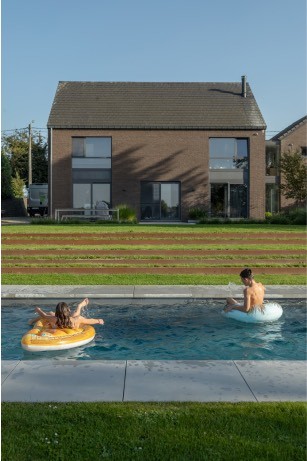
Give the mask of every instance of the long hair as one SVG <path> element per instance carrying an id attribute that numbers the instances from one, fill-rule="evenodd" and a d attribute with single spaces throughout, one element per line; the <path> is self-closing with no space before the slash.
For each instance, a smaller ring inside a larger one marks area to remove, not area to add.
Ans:
<path id="1" fill-rule="evenodd" d="M 70 309 L 68 305 L 64 302 L 61 302 L 57 304 L 56 308 L 55 315 L 57 319 L 56 324 L 58 328 L 72 328 L 72 326 L 70 318 Z"/>

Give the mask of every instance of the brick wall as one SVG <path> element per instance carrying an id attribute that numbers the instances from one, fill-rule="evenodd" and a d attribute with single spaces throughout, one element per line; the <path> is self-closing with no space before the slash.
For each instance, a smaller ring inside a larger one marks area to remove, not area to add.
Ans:
<path id="1" fill-rule="evenodd" d="M 256 219 L 263 219 L 265 214 L 265 133 L 261 131 L 255 132 L 250 136 L 250 168 L 249 172 L 250 190 L 249 200 L 250 217 Z"/>
<path id="2" fill-rule="evenodd" d="M 140 199 L 140 181 L 179 181 L 181 185 L 181 200 L 182 220 L 187 220 L 188 208 L 195 206 L 208 205 L 210 187 L 208 171 L 209 159 L 209 137 L 247 137 L 250 141 L 250 217 L 263 219 L 265 207 L 265 146 L 264 133 L 251 131 L 214 131 L 206 132 L 198 130 L 192 131 L 180 130 L 176 131 L 160 130 L 145 131 L 141 130 L 63 130 L 53 129 L 52 152 L 52 215 L 56 208 L 72 208 L 71 141 L 72 136 L 112 136 L 112 207 L 124 203 L 136 208 L 139 219 Z"/>

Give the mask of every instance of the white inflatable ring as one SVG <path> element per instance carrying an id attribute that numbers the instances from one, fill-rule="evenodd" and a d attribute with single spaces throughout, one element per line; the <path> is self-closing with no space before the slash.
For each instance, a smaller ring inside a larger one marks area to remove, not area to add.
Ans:
<path id="1" fill-rule="evenodd" d="M 283 314 L 283 310 L 281 306 L 277 303 L 273 302 L 269 302 L 264 305 L 265 306 L 263 312 L 259 309 L 254 309 L 251 313 L 247 313 L 234 309 L 228 312 L 222 311 L 222 313 L 225 317 L 243 322 L 250 323 L 257 323 L 270 322 L 278 320 Z"/>

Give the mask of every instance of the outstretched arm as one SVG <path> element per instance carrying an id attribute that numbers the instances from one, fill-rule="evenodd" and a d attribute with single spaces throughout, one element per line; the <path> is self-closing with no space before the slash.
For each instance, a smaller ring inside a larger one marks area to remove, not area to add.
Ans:
<path id="1" fill-rule="evenodd" d="M 55 317 L 53 312 L 48 313 L 48 314 L 44 312 L 41 308 L 37 307 L 36 306 L 35 311 L 37 314 L 45 319 L 54 319 Z"/>
<path id="2" fill-rule="evenodd" d="M 31 318 L 33 319 L 28 320 L 28 324 L 31 325 L 37 322 L 40 318 L 41 316 L 42 318 L 42 314 L 39 314 L 39 312 L 35 311 L 40 315 L 37 317 Z M 49 314 L 50 316 L 55 317 L 55 313 L 52 311 L 50 311 Z M 39 311 L 43 312 L 42 310 Z M 37 309 L 39 309 L 38 307 Z"/>
<path id="3" fill-rule="evenodd" d="M 88 324 L 90 325 L 99 324 L 103 325 L 104 324 L 104 320 L 102 319 L 93 319 L 85 318 L 81 316 L 80 315 L 79 320 L 80 324 Z"/>
<path id="4" fill-rule="evenodd" d="M 80 303 L 79 303 L 75 311 L 72 315 L 72 317 L 78 317 L 81 313 L 82 308 L 87 306 L 89 303 L 89 302 L 88 298 L 86 298 Z"/>

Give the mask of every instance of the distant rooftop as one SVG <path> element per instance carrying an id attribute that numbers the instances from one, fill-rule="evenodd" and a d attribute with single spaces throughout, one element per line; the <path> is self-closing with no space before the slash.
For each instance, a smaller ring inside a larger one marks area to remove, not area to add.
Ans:
<path id="1" fill-rule="evenodd" d="M 246 98 L 242 94 L 242 83 L 214 83 L 202 82 L 198 83 L 136 82 L 84 82 L 65 81 L 59 82 L 51 110 L 47 126 L 54 128 L 127 129 L 224 129 L 257 130 L 266 129 L 266 125 L 252 92 L 248 83 L 246 85 Z"/>
<path id="2" fill-rule="evenodd" d="M 271 141 L 278 141 L 282 139 L 282 138 L 286 136 L 291 132 L 296 129 L 307 121 L 307 116 L 303 116 L 303 117 L 293 123 L 281 131 L 273 137 L 272 136 Z"/>

